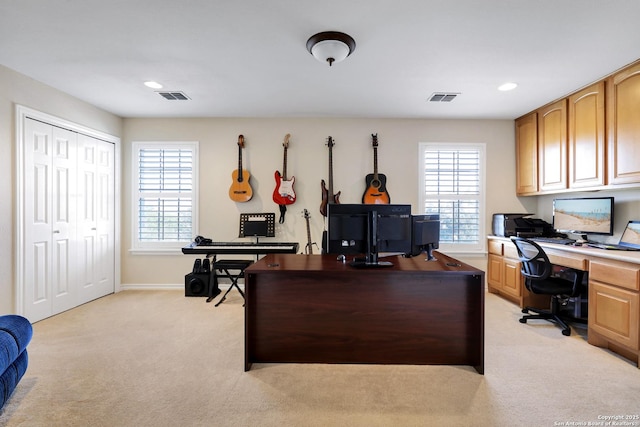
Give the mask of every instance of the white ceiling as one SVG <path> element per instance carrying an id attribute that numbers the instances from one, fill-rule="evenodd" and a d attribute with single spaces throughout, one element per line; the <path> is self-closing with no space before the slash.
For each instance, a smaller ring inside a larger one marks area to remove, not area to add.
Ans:
<path id="1" fill-rule="evenodd" d="M 118 115 L 128 117 L 347 117 L 512 119 L 597 80 L 640 57 L 640 0 L 325 0 L 321 1 L 295 0 L 0 0 L 0 64 Z M 305 48 L 307 38 L 320 31 L 341 31 L 353 36 L 357 45 L 352 56 L 330 68 L 312 57 Z M 166 90 L 184 91 L 191 101 L 168 101 L 141 83 L 147 80 L 159 81 Z M 427 103 L 430 94 L 441 91 L 461 93 L 452 103 Z M 520 87 L 510 92 L 499 92 L 496 87 L 507 81 L 516 81 Z"/>

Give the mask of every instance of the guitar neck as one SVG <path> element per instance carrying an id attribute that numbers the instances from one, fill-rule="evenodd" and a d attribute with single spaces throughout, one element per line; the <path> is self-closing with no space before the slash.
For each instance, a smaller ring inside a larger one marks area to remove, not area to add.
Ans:
<path id="1" fill-rule="evenodd" d="M 378 161 L 377 152 L 377 148 L 378 147 L 374 146 L 374 179 L 377 180 L 378 178 Z"/>
<path id="2" fill-rule="evenodd" d="M 332 149 L 332 145 L 330 145 L 329 148 L 329 172 L 328 183 L 329 203 L 333 203 L 332 199 L 334 194 L 333 189 L 333 170 Z"/>
<path id="3" fill-rule="evenodd" d="M 283 169 L 282 176 L 283 180 L 287 181 L 287 148 L 285 145 L 284 149 L 283 160 Z"/>
<path id="4" fill-rule="evenodd" d="M 240 145 L 238 145 L 238 169 L 237 167 L 238 173 L 238 181 L 241 182 L 243 181 L 242 159 L 242 146 Z"/>
<path id="5" fill-rule="evenodd" d="M 309 254 L 313 255 L 313 247 L 311 239 L 310 226 L 309 219 L 307 216 L 306 220 L 307 236 L 308 243 L 307 245 L 309 249 Z"/>

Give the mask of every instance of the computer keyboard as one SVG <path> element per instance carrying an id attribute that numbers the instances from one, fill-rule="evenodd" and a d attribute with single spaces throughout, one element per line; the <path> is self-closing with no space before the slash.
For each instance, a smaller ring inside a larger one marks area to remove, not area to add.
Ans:
<path id="1" fill-rule="evenodd" d="M 551 243 L 565 245 L 567 245 L 575 243 L 575 240 L 567 238 L 557 237 L 531 237 L 530 240 L 532 240 L 536 242 Z"/>

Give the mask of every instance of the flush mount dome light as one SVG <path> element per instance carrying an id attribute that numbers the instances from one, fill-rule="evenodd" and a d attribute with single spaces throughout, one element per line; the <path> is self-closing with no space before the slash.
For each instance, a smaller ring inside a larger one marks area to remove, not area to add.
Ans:
<path id="1" fill-rule="evenodd" d="M 321 62 L 328 62 L 331 67 L 334 62 L 339 62 L 343 60 L 354 51 L 356 44 L 352 37 L 342 32 L 329 31 L 319 33 L 314 35 L 309 38 L 306 44 L 308 51 L 317 59 Z"/>

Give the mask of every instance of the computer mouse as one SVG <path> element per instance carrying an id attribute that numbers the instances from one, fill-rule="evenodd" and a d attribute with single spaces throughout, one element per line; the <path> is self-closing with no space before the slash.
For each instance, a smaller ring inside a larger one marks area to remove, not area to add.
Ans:
<path id="1" fill-rule="evenodd" d="M 344 254 L 340 254 L 339 256 L 338 254 L 337 261 L 339 261 L 344 263 L 346 262 L 346 258 Z"/>

